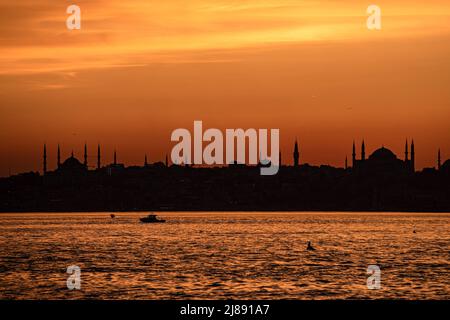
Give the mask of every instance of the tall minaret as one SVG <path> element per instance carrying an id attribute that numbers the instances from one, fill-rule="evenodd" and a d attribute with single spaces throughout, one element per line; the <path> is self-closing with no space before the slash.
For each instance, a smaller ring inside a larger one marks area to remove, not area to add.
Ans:
<path id="1" fill-rule="evenodd" d="M 84 149 L 84 165 L 87 169 L 88 166 L 87 157 L 87 145 L 85 142 Z"/>
<path id="2" fill-rule="evenodd" d="M 299 166 L 299 153 L 297 139 L 295 142 L 293 155 L 294 161 L 294 166 L 297 167 Z"/>
<path id="3" fill-rule="evenodd" d="M 168 157 L 166 153 L 165 162 L 165 166 L 168 167 Z"/>
<path id="4" fill-rule="evenodd" d="M 97 169 L 100 169 L 101 167 L 101 155 L 100 150 L 100 146 L 98 143 L 97 158 Z"/>
<path id="5" fill-rule="evenodd" d="M 352 167 L 355 168 L 356 166 L 356 152 L 355 141 L 353 141 L 352 154 Z"/>
<path id="6" fill-rule="evenodd" d="M 405 147 L 405 164 L 408 164 L 408 141 L 406 138 Z"/>
<path id="7" fill-rule="evenodd" d="M 45 175 L 47 172 L 47 156 L 46 145 L 44 142 L 43 157 L 43 174 Z"/>
<path id="8" fill-rule="evenodd" d="M 58 143 L 57 154 L 57 168 L 59 169 L 61 165 L 61 161 L 60 150 L 60 146 Z"/>
<path id="9" fill-rule="evenodd" d="M 412 172 L 415 172 L 415 155 L 414 140 L 412 140 L 411 147 L 411 168 Z"/>
<path id="10" fill-rule="evenodd" d="M 147 156 L 145 153 L 144 166 L 147 167 L 148 166 L 147 157 Z"/>
<path id="11" fill-rule="evenodd" d="M 442 169 L 441 168 L 441 156 L 440 149 L 438 149 L 438 170 Z"/>
<path id="12" fill-rule="evenodd" d="M 114 150 L 114 160 L 113 164 L 116 165 L 117 165 L 117 157 L 116 150 Z"/>
<path id="13" fill-rule="evenodd" d="M 361 160 L 364 161 L 365 161 L 366 157 L 365 156 L 365 143 L 363 139 L 361 149 Z"/>
<path id="14" fill-rule="evenodd" d="M 279 164 L 278 165 L 280 169 L 282 165 L 282 163 L 281 150 L 280 152 L 279 150 Z"/>
<path id="15" fill-rule="evenodd" d="M 348 160 L 346 155 L 345 160 L 345 168 L 347 171 L 348 167 Z"/>

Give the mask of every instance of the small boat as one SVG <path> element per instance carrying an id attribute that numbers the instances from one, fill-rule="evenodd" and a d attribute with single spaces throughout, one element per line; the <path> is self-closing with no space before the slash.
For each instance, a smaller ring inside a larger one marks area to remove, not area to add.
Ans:
<path id="1" fill-rule="evenodd" d="M 166 221 L 162 219 L 158 219 L 156 214 L 151 214 L 146 217 L 142 218 L 140 218 L 140 221 L 144 223 L 162 223 L 166 222 Z"/>
<path id="2" fill-rule="evenodd" d="M 113 220 L 115 218 L 115 214 L 110 214 L 110 216 Z"/>

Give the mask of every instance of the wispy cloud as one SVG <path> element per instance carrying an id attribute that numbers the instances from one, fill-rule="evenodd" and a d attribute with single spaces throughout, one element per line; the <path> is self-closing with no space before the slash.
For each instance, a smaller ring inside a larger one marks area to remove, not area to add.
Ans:
<path id="1" fill-rule="evenodd" d="M 143 65 L 156 62 L 163 63 L 191 61 L 184 56 L 187 51 L 257 47 L 289 42 L 326 41 L 352 41 L 372 37 L 365 28 L 365 8 L 363 3 L 354 0 L 343 2 L 320 0 L 293 1 L 289 0 L 242 0 L 236 1 L 224 0 L 208 1 L 204 0 L 142 1 L 137 0 L 125 1 L 112 0 L 78 1 L 82 11 L 82 30 L 70 31 L 65 28 L 66 8 L 69 2 L 40 1 L 37 5 L 35 1 L 24 0 L 20 2 L 4 1 L 0 2 L 0 46 L 2 53 L 0 60 L 0 74 L 19 74 L 63 71 Z M 423 4 L 418 1 L 399 1 L 394 4 L 384 0 L 379 2 L 383 9 L 384 37 L 414 36 L 425 33 L 449 33 L 448 17 L 450 13 L 450 4 L 446 1 L 433 0 Z"/>

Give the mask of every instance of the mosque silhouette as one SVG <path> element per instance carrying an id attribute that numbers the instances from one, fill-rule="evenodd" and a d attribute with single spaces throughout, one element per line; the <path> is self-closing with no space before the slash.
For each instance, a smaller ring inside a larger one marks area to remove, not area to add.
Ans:
<path id="1" fill-rule="evenodd" d="M 97 145 L 96 161 L 91 167 L 88 162 L 88 147 L 84 145 L 83 161 L 78 160 L 73 153 L 62 162 L 60 145 L 56 151 L 56 168 L 50 171 L 47 165 L 47 144 L 43 148 L 42 174 L 38 172 L 28 172 L 0 179 L 0 212 L 67 211 L 168 211 L 172 210 L 183 211 L 239 211 L 246 210 L 269 211 L 405 211 L 450 212 L 450 159 L 441 164 L 441 153 L 438 149 L 436 167 L 417 171 L 415 167 L 415 146 L 413 141 L 405 143 L 404 159 L 400 159 L 390 150 L 383 146 L 375 150 L 367 158 L 365 142 L 361 143 L 360 156 L 357 160 L 355 142 L 353 142 L 351 166 L 346 157 L 344 168 L 338 168 L 326 165 L 315 166 L 300 163 L 299 143 L 295 140 L 293 154 L 293 165 L 283 165 L 280 157 L 279 173 L 273 176 L 260 176 L 259 167 L 235 163 L 220 167 L 203 167 L 188 165 L 169 164 L 167 154 L 164 162 L 148 163 L 146 154 L 142 166 L 128 166 L 118 162 L 116 150 L 111 164 L 101 165 L 101 146 Z"/>

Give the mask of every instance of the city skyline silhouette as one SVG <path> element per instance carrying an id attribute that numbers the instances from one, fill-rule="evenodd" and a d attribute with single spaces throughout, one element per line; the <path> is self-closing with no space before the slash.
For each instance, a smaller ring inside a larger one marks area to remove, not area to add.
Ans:
<path id="1" fill-rule="evenodd" d="M 270 319 L 289 318 L 309 308 L 317 316 L 324 310 L 334 312 L 343 301 L 352 312 L 359 299 L 367 310 L 385 312 L 385 302 L 403 300 L 402 306 L 413 314 L 425 300 L 449 300 L 450 232 L 450 0 L 380 0 L 373 4 L 354 0 L 195 0 L 183 1 L 107 0 L 60 1 L 4 0 L 0 4 L 0 299 L 19 311 L 29 310 L 36 299 L 40 309 L 62 303 L 72 311 L 86 314 L 81 299 L 106 310 L 130 315 L 142 307 L 145 314 L 161 311 L 167 319 L 236 318 Z M 133 301 L 128 308 L 114 307 L 114 300 Z"/>
<path id="2" fill-rule="evenodd" d="M 47 162 L 48 168 L 57 168 L 61 162 L 63 157 L 68 158 L 73 157 L 82 159 L 82 163 L 89 162 L 88 169 L 99 169 L 99 157 L 101 145 L 100 143 L 93 146 L 87 143 L 81 144 L 82 148 L 64 148 L 64 144 L 57 142 L 56 150 L 46 143 L 42 144 L 47 150 Z M 349 148 L 349 152 L 342 155 L 342 160 L 335 164 L 331 164 L 327 161 L 311 163 L 303 159 L 308 158 L 303 149 L 301 153 L 302 161 L 311 165 L 326 165 L 338 168 L 352 167 L 355 161 L 359 161 L 355 157 L 356 147 L 357 143 L 353 139 L 353 146 Z M 159 155 L 148 152 L 143 152 L 141 161 L 130 161 L 128 164 L 126 160 L 121 162 L 124 166 L 139 166 L 146 163 L 167 162 L 172 164 L 170 157 L 170 147 L 166 152 Z M 296 161 L 300 161 L 299 142 L 300 140 L 296 138 L 293 147 L 291 151 L 284 149 L 280 149 L 280 159 L 288 159 L 282 165 L 288 165 L 295 166 Z M 434 168 L 438 169 L 439 164 L 445 162 L 445 153 L 439 146 L 434 153 L 434 163 L 428 166 L 418 166 L 416 160 L 414 166 L 417 171 L 425 169 Z M 117 152 L 120 151 L 117 146 L 108 153 L 103 150 L 100 156 L 104 164 L 115 163 L 117 160 Z M 13 175 L 31 171 L 43 172 L 43 166 L 34 164 L 31 168 L 25 168 L 20 171 L 18 170 L 12 171 L 9 166 L 7 173 L 0 177 L 7 177 Z M 360 147 L 361 151 L 360 159 L 365 158 L 366 139 L 362 138 Z M 408 139 L 406 139 L 403 153 L 407 158 L 410 153 L 408 143 Z M 386 147 L 384 143 L 377 148 L 368 148 L 368 153 L 371 149 L 373 152 L 380 148 Z M 296 152 L 295 149 L 299 152 L 297 160 L 292 154 Z M 200 167 L 212 167 L 221 165 L 208 165 L 204 164 Z M 245 149 L 246 161 L 248 161 L 248 151 Z M 389 151 L 398 154 L 388 147 Z M 414 146 L 414 138 L 410 140 Z M 203 146 L 208 145 L 204 141 Z M 198 166 L 191 163 L 190 166 Z M 433 156 L 428 155 L 429 159 Z M 245 145 L 248 146 L 248 140 Z M 227 163 L 222 164 L 227 166 Z M 123 153 L 121 155 L 123 160 Z"/>
<path id="3" fill-rule="evenodd" d="M 42 172 L 28 172 L 0 179 L 0 211 L 148 211 L 193 211 L 225 211 L 253 210 L 266 211 L 315 211 L 319 210 L 330 211 L 450 211 L 450 159 L 444 160 L 438 150 L 435 167 L 419 170 L 415 169 L 416 145 L 412 139 L 409 145 L 406 140 L 403 159 L 384 146 L 370 152 L 363 139 L 359 151 L 353 141 L 351 163 L 346 156 L 344 168 L 325 165 L 315 166 L 301 161 L 301 146 L 296 139 L 292 148 L 292 164 L 286 165 L 282 157 L 277 174 L 272 176 L 259 176 L 259 168 L 270 164 L 249 165 L 236 162 L 221 166 L 200 166 L 170 163 L 167 156 L 164 161 L 150 162 L 145 154 L 142 164 L 128 166 L 121 162 L 116 149 L 113 155 L 113 163 L 102 162 L 100 145 L 98 145 L 94 168 L 90 168 L 87 143 L 84 147 L 84 153 L 80 161 L 72 151 L 70 157 L 63 160 L 59 144 L 55 155 L 57 163 L 56 168 L 51 168 L 48 164 L 49 155 L 47 145 L 43 145 L 42 162 Z"/>

